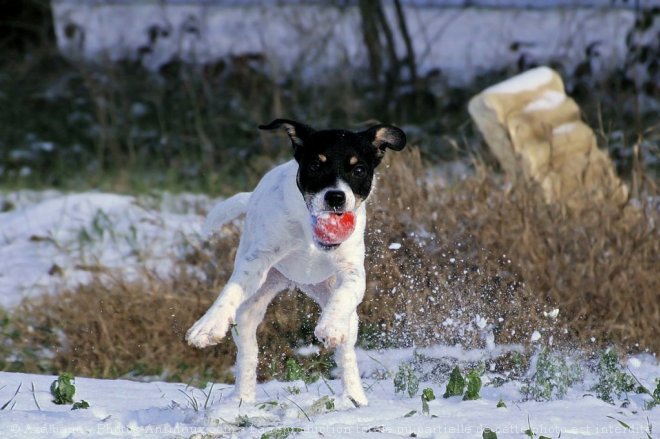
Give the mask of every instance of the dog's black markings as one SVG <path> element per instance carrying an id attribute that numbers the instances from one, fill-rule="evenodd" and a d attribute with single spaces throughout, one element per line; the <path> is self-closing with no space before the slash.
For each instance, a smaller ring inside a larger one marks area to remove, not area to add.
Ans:
<path id="1" fill-rule="evenodd" d="M 300 166 L 297 181 L 299 189 L 305 198 L 335 184 L 340 179 L 348 184 L 356 197 L 366 199 L 370 193 L 375 169 L 380 162 L 387 148 L 399 151 L 403 149 L 406 143 L 406 137 L 403 131 L 396 127 L 388 125 L 378 125 L 361 132 L 353 132 L 339 129 L 317 130 L 303 123 L 285 119 L 277 119 L 267 125 L 260 125 L 259 129 L 270 130 L 281 128 L 285 129 L 291 140 L 294 150 L 294 157 Z M 328 205 L 336 210 L 342 210 L 345 195 L 341 192 L 328 192 L 325 199 Z"/>

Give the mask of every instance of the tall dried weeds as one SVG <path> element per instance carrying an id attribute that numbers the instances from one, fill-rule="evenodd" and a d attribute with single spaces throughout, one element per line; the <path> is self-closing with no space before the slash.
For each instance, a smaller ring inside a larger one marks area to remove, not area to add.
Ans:
<path id="1" fill-rule="evenodd" d="M 594 347 L 615 343 L 626 349 L 660 351 L 660 277 L 657 273 L 660 246 L 657 204 L 626 208 L 588 204 L 579 215 L 570 215 L 558 206 L 545 204 L 539 189 L 522 183 L 508 188 L 483 166 L 477 165 L 475 174 L 448 186 L 432 176 L 433 170 L 423 163 L 418 150 L 412 149 L 387 159 L 370 206 L 367 240 L 368 291 L 359 310 L 361 317 L 360 345 L 368 348 L 420 345 L 440 342 L 474 347 L 498 343 L 528 343 L 535 330 L 542 336 L 538 343 L 568 343 Z M 216 347 L 201 351 L 190 348 L 182 339 L 186 329 L 206 310 L 231 272 L 239 232 L 235 228 L 207 249 L 194 249 L 166 279 L 146 272 L 141 280 L 100 279 L 88 285 L 23 303 L 11 321 L 18 333 L 13 345 L 19 352 L 49 350 L 50 360 L 31 361 L 24 354 L 22 370 L 67 370 L 81 375 L 109 377 L 137 374 L 180 380 L 230 379 L 235 350 L 229 338 Z M 271 306 L 259 331 L 261 349 L 260 378 L 280 377 L 286 359 L 294 354 L 294 348 L 314 342 L 313 329 L 320 310 L 299 292 L 282 293 Z M 305 367 L 327 370 L 332 364 L 325 349 L 319 357 L 302 359 Z M 555 321 L 543 313 L 557 307 L 561 312 Z M 191 265 L 205 273 L 204 280 L 190 273 Z"/>

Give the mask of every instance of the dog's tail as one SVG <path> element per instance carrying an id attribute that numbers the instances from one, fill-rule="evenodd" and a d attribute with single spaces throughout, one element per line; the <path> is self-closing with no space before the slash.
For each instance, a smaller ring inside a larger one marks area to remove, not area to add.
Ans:
<path id="1" fill-rule="evenodd" d="M 215 205 L 206 218 L 202 230 L 202 238 L 208 238 L 223 225 L 231 221 L 241 215 L 246 213 L 249 200 L 251 196 L 252 192 L 242 192 L 244 193 L 239 193 Z"/>

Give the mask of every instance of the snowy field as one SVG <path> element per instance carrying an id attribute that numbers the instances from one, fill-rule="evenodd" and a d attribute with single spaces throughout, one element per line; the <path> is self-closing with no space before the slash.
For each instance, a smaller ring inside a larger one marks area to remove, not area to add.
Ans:
<path id="1" fill-rule="evenodd" d="M 231 385 L 216 384 L 203 390 L 180 384 L 152 382 L 142 383 L 119 380 L 76 379 L 75 401 L 86 400 L 90 408 L 71 411 L 71 405 L 54 405 L 49 390 L 50 383 L 57 377 L 35 375 L 0 373 L 0 403 L 10 403 L 0 415 L 0 436 L 4 438 L 66 438 L 89 437 L 200 438 L 217 437 L 258 438 L 269 432 L 276 438 L 277 429 L 290 428 L 293 436 L 303 438 L 356 438 L 365 437 L 388 438 L 414 437 L 427 438 L 481 438 L 485 427 L 495 431 L 498 438 L 517 438 L 530 437 L 524 432 L 530 428 L 536 437 L 569 438 L 635 438 L 658 437 L 654 431 L 660 428 L 660 409 L 645 411 L 640 408 L 642 398 L 638 395 L 631 396 L 629 406 L 611 405 L 596 398 L 585 386 L 574 387 L 564 399 L 547 402 L 520 402 L 519 383 L 510 382 L 498 387 L 490 385 L 486 374 L 480 400 L 464 401 L 458 396 L 442 398 L 445 383 L 422 382 L 419 389 L 432 388 L 437 398 L 428 403 L 428 413 L 423 413 L 421 398 L 395 393 L 393 382 L 377 358 L 404 361 L 412 359 L 411 351 L 361 353 L 360 367 L 367 375 L 372 374 L 385 378 L 364 380 L 370 402 L 368 407 L 357 408 L 335 396 L 339 391 L 338 381 L 320 381 L 306 385 L 302 382 L 270 382 L 257 386 L 257 403 L 241 404 L 223 399 L 232 389 Z M 648 385 L 660 371 L 655 360 L 647 356 L 630 360 L 631 372 Z M 453 355 L 456 349 L 433 348 L 434 355 Z M 471 352 L 477 355 L 487 358 L 486 352 Z M 507 407 L 496 407 L 502 400 Z"/>
<path id="2" fill-rule="evenodd" d="M 368 407 L 357 408 L 340 398 L 340 383 L 336 380 L 312 382 L 270 382 L 258 385 L 256 404 L 240 404 L 225 398 L 233 387 L 219 382 L 200 390 L 183 384 L 76 378 L 74 400 L 89 402 L 89 409 L 71 410 L 71 404 L 55 405 L 49 387 L 56 377 L 0 372 L 0 438 L 146 437 L 150 438 L 285 437 L 285 427 L 292 437 L 311 438 L 406 437 L 451 438 L 481 438 L 485 427 L 497 432 L 497 438 L 524 438 L 530 428 L 535 437 L 570 438 L 637 438 L 660 437 L 660 407 L 647 408 L 651 396 L 632 392 L 614 399 L 614 405 L 602 401 L 592 390 L 599 377 L 583 365 L 584 377 L 570 386 L 562 398 L 544 402 L 524 401 L 523 379 L 512 380 L 494 372 L 494 359 L 506 351 L 519 350 L 519 346 L 494 346 L 481 350 L 465 350 L 459 347 L 438 346 L 416 350 L 359 351 L 359 361 L 370 403 Z M 58 287 L 88 281 L 91 272 L 106 267 L 121 270 L 129 276 L 142 266 L 167 271 L 171 259 L 197 243 L 203 215 L 213 203 L 207 197 L 188 195 L 174 196 L 166 195 L 134 197 L 91 192 L 68 195 L 53 191 L 43 192 L 22 191 L 0 195 L 0 204 L 6 212 L 0 214 L 0 305 L 11 310 L 23 298 L 56 291 Z M 468 367 L 481 361 L 485 368 L 479 400 L 465 401 L 459 396 L 443 399 L 448 373 L 433 373 L 441 365 Z M 625 370 L 653 392 L 660 370 L 656 357 L 646 354 L 624 360 Z M 393 378 L 401 364 L 412 364 L 421 381 L 414 397 L 395 391 Z M 430 387 L 437 398 L 428 402 L 428 413 L 423 412 L 421 392 Z"/>
<path id="3" fill-rule="evenodd" d="M 54 191 L 39 192 L 20 191 L 0 195 L 0 205 L 9 211 L 0 214 L 0 307 L 13 307 L 24 298 L 31 297 L 55 290 L 63 285 L 72 286 L 90 279 L 93 274 L 105 269 L 115 270 L 129 276 L 144 267 L 159 273 L 167 273 L 175 256 L 180 256 L 185 249 L 197 242 L 204 214 L 211 204 L 211 200 L 204 196 L 186 195 L 175 197 L 166 195 L 136 197 L 104 193 L 65 194 Z"/>

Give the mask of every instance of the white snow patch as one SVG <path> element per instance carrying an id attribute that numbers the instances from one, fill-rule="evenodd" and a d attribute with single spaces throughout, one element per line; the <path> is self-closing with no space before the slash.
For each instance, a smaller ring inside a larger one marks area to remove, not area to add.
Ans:
<path id="1" fill-rule="evenodd" d="M 320 352 L 320 348 L 318 346 L 311 344 L 308 345 L 300 347 L 295 350 L 295 354 L 298 355 L 305 357 L 315 355 L 319 353 Z"/>
<path id="2" fill-rule="evenodd" d="M 549 82 L 552 78 L 552 69 L 542 66 L 530 70 L 492 86 L 487 88 L 483 93 L 495 93 L 510 94 L 533 90 Z"/>
<path id="3" fill-rule="evenodd" d="M 487 319 L 482 317 L 478 314 L 475 317 L 474 322 L 475 320 L 475 325 L 480 329 L 484 329 L 487 325 Z"/>
<path id="4" fill-rule="evenodd" d="M 534 342 L 535 342 L 541 339 L 541 334 L 537 331 L 535 330 L 532 334 L 530 338 L 531 341 Z"/>
<path id="5" fill-rule="evenodd" d="M 559 310 L 558 308 L 554 308 L 554 309 L 548 312 L 543 311 L 543 315 L 548 318 L 553 320 L 557 318 L 559 314 Z"/>
<path id="6" fill-rule="evenodd" d="M 573 131 L 577 125 L 575 122 L 568 122 L 570 123 L 565 123 L 558 126 L 553 129 L 553 135 L 555 136 L 569 133 Z"/>
<path id="7" fill-rule="evenodd" d="M 553 90 L 547 90 L 537 99 L 533 101 L 528 104 L 523 108 L 523 112 L 532 112 L 548 110 L 555 108 L 562 104 L 566 99 L 566 94 Z"/>
<path id="8" fill-rule="evenodd" d="M 391 250 L 397 250 L 401 248 L 401 244 L 399 243 L 391 243 L 388 248 Z"/>
<path id="9" fill-rule="evenodd" d="M 130 277 L 145 268 L 165 275 L 172 266 L 173 258 L 181 255 L 197 241 L 203 217 L 198 211 L 209 206 L 212 202 L 206 197 L 187 195 L 172 197 L 165 194 L 159 199 L 90 192 L 69 195 L 53 191 L 41 192 L 20 191 L 6 195 L 0 194 L 0 201 L 7 200 L 17 207 L 12 211 L 0 213 L 0 307 L 13 307 L 23 299 L 54 291 L 60 286 L 72 286 L 87 282 L 92 278 L 92 273 L 101 269 L 115 270 Z"/>
<path id="10" fill-rule="evenodd" d="M 484 338 L 485 343 L 486 345 L 486 349 L 490 351 L 494 350 L 496 347 L 495 341 L 495 337 L 492 331 L 488 332 Z"/>

